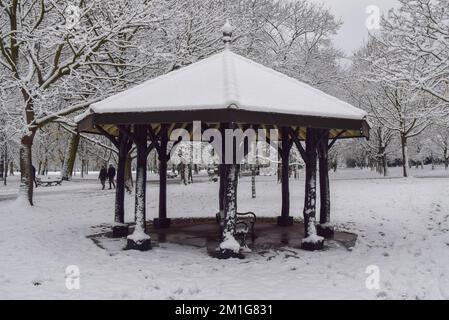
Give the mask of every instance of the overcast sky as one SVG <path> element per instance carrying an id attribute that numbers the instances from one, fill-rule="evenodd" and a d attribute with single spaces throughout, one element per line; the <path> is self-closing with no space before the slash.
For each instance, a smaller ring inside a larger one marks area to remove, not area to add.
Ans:
<path id="1" fill-rule="evenodd" d="M 381 13 L 386 13 L 390 8 L 399 6 L 397 0 L 310 0 L 311 2 L 324 3 L 336 17 L 342 20 L 343 24 L 339 32 L 335 38 L 335 43 L 337 47 L 342 49 L 349 55 L 363 44 L 367 38 L 368 32 L 365 23 L 368 16 L 366 12 L 366 8 L 371 5 L 377 5 L 379 8 Z"/>

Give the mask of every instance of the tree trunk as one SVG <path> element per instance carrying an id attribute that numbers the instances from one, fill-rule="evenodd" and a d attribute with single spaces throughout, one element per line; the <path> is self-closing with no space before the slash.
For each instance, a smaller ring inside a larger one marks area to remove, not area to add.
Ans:
<path id="1" fill-rule="evenodd" d="M 448 149 L 444 150 L 444 168 L 446 171 L 449 166 L 449 157 L 447 155 L 447 150 Z M 6 175 L 5 176 L 6 178 Z"/>
<path id="2" fill-rule="evenodd" d="M 407 137 L 403 135 L 401 135 L 401 147 L 402 151 L 403 171 L 403 177 L 408 177 L 408 169 L 409 163 L 408 154 Z"/>
<path id="3" fill-rule="evenodd" d="M 323 248 L 323 237 L 317 236 L 316 223 L 316 180 L 317 158 L 317 147 L 318 139 L 317 130 L 309 127 L 306 134 L 306 153 L 307 157 L 306 166 L 305 189 L 304 207 L 303 216 L 304 214 L 305 237 L 302 241 L 301 248 L 308 250 L 319 250 Z"/>
<path id="4" fill-rule="evenodd" d="M 317 234 L 324 237 L 328 238 L 334 236 L 334 231 L 333 227 L 330 223 L 330 203 L 331 205 L 330 196 L 329 173 L 328 159 L 329 161 L 328 152 L 329 152 L 328 141 L 329 130 L 320 130 L 319 133 L 320 140 L 318 145 L 319 165 L 320 193 L 320 223 L 317 227 Z"/>
<path id="5" fill-rule="evenodd" d="M 282 164 L 278 162 L 277 165 L 277 181 L 279 184 L 282 180 Z M 280 154 L 278 157 L 278 160 L 280 160 Z"/>
<path id="6" fill-rule="evenodd" d="M 385 150 L 383 153 L 382 160 L 383 170 L 383 174 L 384 176 L 388 176 L 388 166 L 387 157 L 385 153 Z"/>
<path id="7" fill-rule="evenodd" d="M 48 160 L 47 155 L 44 160 L 42 171 L 42 175 L 46 175 L 48 171 Z"/>
<path id="8" fill-rule="evenodd" d="M 80 174 L 81 178 L 84 178 L 85 162 L 85 160 L 83 159 L 81 159 L 81 167 Z"/>
<path id="9" fill-rule="evenodd" d="M 25 194 L 30 205 L 33 206 L 33 200 L 34 180 L 32 162 L 32 146 L 34 134 L 24 136 L 21 140 L 20 155 L 21 181 L 20 184 L 20 195 L 25 196 Z"/>
<path id="10" fill-rule="evenodd" d="M 62 180 L 69 180 L 72 178 L 74 165 L 76 158 L 78 148 L 80 139 L 80 135 L 78 134 L 72 134 L 70 140 L 67 150 L 63 167 Z"/>
<path id="11" fill-rule="evenodd" d="M 449 163 L 448 150 L 446 147 L 444 150 L 444 160 L 445 170 L 447 170 L 449 166 Z"/>
<path id="12" fill-rule="evenodd" d="M 190 164 L 187 165 L 188 173 L 188 183 L 193 183 L 193 180 L 192 165 Z"/>
<path id="13" fill-rule="evenodd" d="M 378 147 L 377 161 L 378 163 L 379 173 L 385 175 L 383 176 L 387 176 L 388 174 L 387 162 L 386 151 L 386 147 L 384 146 L 382 141 L 380 141 Z"/>
<path id="14" fill-rule="evenodd" d="M 132 249 L 144 251 L 151 249 L 151 238 L 146 232 L 146 180 L 147 158 L 146 150 L 147 148 L 147 127 L 144 125 L 135 125 L 134 130 L 134 135 L 136 136 L 137 158 L 136 183 L 135 200 L 135 228 L 133 234 L 127 237 L 127 249 Z"/>
<path id="15" fill-rule="evenodd" d="M 185 185 L 187 185 L 186 168 L 187 166 L 182 161 L 179 165 L 179 170 L 181 182 Z"/>
<path id="16" fill-rule="evenodd" d="M 4 178 L 3 183 L 6 187 L 7 184 L 8 170 L 8 147 L 6 143 L 4 153 Z"/>

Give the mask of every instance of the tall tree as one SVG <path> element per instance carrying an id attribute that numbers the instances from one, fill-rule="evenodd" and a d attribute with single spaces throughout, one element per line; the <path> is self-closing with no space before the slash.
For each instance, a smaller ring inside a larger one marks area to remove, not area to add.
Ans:
<path id="1" fill-rule="evenodd" d="M 123 3 L 104 1 L 80 1 L 76 7 L 65 2 L 22 0 L 1 0 L 0 5 L 0 72 L 6 75 L 10 90 L 16 94 L 14 101 L 17 111 L 23 112 L 24 118 L 12 118 L 21 122 L 21 148 L 22 190 L 27 193 L 29 202 L 33 205 L 32 162 L 32 147 L 37 130 L 51 122 L 80 110 L 132 79 L 134 73 L 144 70 L 147 64 L 135 64 L 136 57 L 141 58 L 137 51 L 123 59 L 121 53 L 127 48 L 134 48 L 134 42 L 138 33 L 149 29 L 157 19 L 152 10 L 153 6 L 151 1 L 131 1 Z M 123 72 L 123 66 L 127 67 L 127 72 Z"/>
<path id="2" fill-rule="evenodd" d="M 381 25 L 382 33 L 371 36 L 388 54 L 370 56 L 375 70 L 373 76 L 382 78 L 394 84 L 399 83 L 403 86 L 411 87 L 431 94 L 443 102 L 449 103 L 449 13 L 447 0 L 399 0 L 400 8 L 391 10 L 382 20 Z"/>

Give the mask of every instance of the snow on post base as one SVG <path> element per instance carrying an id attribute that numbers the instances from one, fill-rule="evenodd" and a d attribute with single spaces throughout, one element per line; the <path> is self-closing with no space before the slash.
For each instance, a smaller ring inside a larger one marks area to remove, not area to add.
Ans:
<path id="1" fill-rule="evenodd" d="M 116 238 L 127 237 L 129 232 L 129 226 L 126 224 L 118 223 L 114 223 L 112 227 L 112 234 L 113 238 Z"/>
<path id="2" fill-rule="evenodd" d="M 324 247 L 324 238 L 320 236 L 313 234 L 311 235 L 310 235 L 306 238 L 302 239 L 301 245 L 301 249 L 309 251 L 322 250 Z"/>
<path id="3" fill-rule="evenodd" d="M 224 239 L 220 244 L 213 256 L 220 259 L 237 258 L 242 259 L 245 257 L 240 252 L 241 247 L 237 240 L 236 240 L 232 234 L 228 233 L 226 233 Z"/>
<path id="4" fill-rule="evenodd" d="M 323 223 L 325 224 L 320 224 L 316 225 L 317 235 L 328 239 L 334 237 L 334 227 L 332 224 L 328 223 Z"/>
<path id="5" fill-rule="evenodd" d="M 235 240 L 234 236 L 229 233 L 226 233 L 223 241 L 220 243 L 219 248 L 222 250 L 229 250 L 238 253 L 240 250 L 240 245 L 236 239 Z"/>
<path id="6" fill-rule="evenodd" d="M 142 232 L 134 232 L 133 234 L 128 236 L 127 239 L 127 244 L 125 248 L 125 250 L 132 250 L 147 251 L 151 249 L 152 248 L 151 244 L 151 240 L 150 236 Z"/>

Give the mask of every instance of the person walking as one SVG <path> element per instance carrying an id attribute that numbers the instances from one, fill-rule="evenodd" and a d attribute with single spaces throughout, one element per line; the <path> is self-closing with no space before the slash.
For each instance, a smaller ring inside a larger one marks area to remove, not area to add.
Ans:
<path id="1" fill-rule="evenodd" d="M 107 173 L 107 175 L 109 179 L 109 189 L 112 189 L 111 185 L 113 185 L 113 186 L 115 190 L 116 186 L 114 180 L 116 174 L 116 170 L 112 164 L 110 164 Z"/>
<path id="2" fill-rule="evenodd" d="M 106 167 L 107 166 L 103 165 L 100 171 L 99 175 L 99 179 L 102 185 L 102 190 L 106 189 L 105 188 L 105 184 L 107 176 L 108 178 L 108 173 L 106 169 Z"/>

